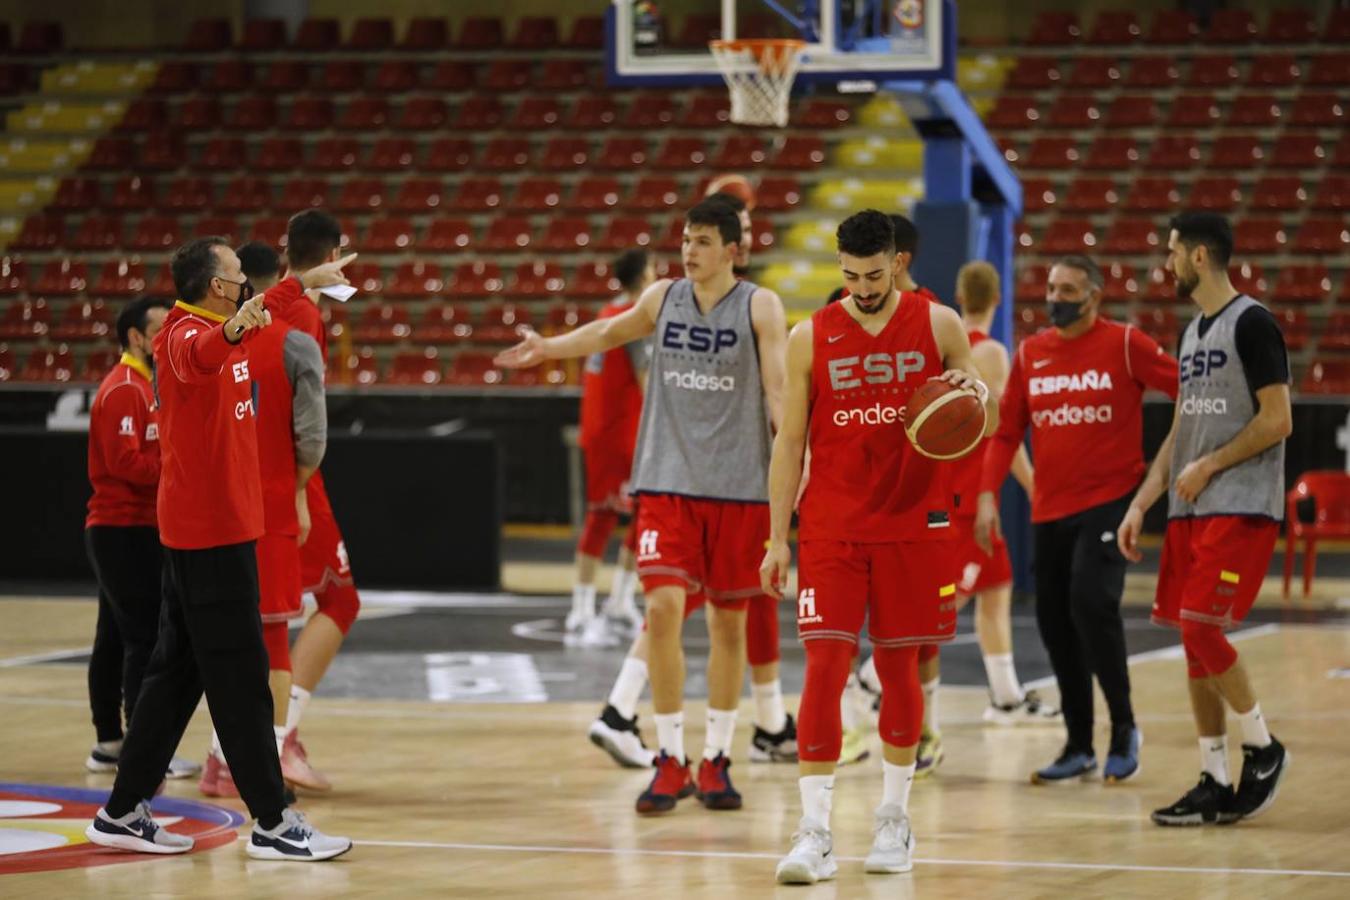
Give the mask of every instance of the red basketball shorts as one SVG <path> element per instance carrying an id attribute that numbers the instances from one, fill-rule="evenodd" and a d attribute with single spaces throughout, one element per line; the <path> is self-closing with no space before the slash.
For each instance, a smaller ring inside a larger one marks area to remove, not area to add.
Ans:
<path id="1" fill-rule="evenodd" d="M 639 499 L 637 518 L 637 569 L 645 592 L 664 586 L 681 586 L 690 594 L 703 592 L 714 605 L 742 609 L 751 597 L 761 596 L 759 570 L 769 533 L 769 504 L 700 499 L 668 494 L 643 494 Z"/>
<path id="2" fill-rule="evenodd" d="M 947 541 L 859 543 L 810 539 L 799 543 L 798 629 L 801 640 L 834 639 L 856 643 L 866 616 L 871 643 L 881 647 L 895 647 L 951 641 L 956 630 L 955 542 Z"/>
<path id="3" fill-rule="evenodd" d="M 352 575 L 345 545 L 319 473 L 316 472 L 307 483 L 306 488 L 311 521 L 311 530 L 306 541 L 300 548 L 301 580 L 304 593 L 318 593 L 331 584 L 352 585 Z"/>
<path id="4" fill-rule="evenodd" d="M 302 611 L 301 570 L 299 550 L 296 536 L 265 534 L 256 541 L 256 552 L 259 581 L 260 613 L 263 622 L 276 622 L 298 617 Z"/>
<path id="5" fill-rule="evenodd" d="M 1198 518 L 1171 519 L 1168 524 L 1162 551 L 1152 621 L 1180 628 L 1183 619 L 1229 628 L 1242 621 L 1249 612 L 1264 579 L 1277 541 L 1279 523 L 1264 517 L 1227 515 Z"/>
<path id="6" fill-rule="evenodd" d="M 586 480 L 586 499 L 589 507 L 601 507 L 620 513 L 629 513 L 632 509 L 632 504 L 626 490 L 632 471 L 632 456 L 622 451 L 617 451 L 602 445 L 583 452 Z"/>
<path id="7" fill-rule="evenodd" d="M 1006 543 L 995 535 L 992 554 L 985 554 L 976 544 L 974 538 L 974 520 L 969 518 L 952 518 L 952 525 L 955 539 L 957 587 L 960 594 L 967 596 L 1008 585 L 1012 582 L 1011 565 Z"/>

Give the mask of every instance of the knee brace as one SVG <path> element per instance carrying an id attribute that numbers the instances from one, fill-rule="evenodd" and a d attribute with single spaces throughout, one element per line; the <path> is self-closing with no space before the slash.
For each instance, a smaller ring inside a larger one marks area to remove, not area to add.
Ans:
<path id="1" fill-rule="evenodd" d="M 748 606 L 746 634 L 747 648 L 747 661 L 752 666 L 760 666 L 779 661 L 780 655 L 780 636 L 777 604 L 771 599 L 763 597 L 751 598 Z"/>
<path id="2" fill-rule="evenodd" d="M 1193 670 L 1189 664 L 1192 658 L 1198 661 L 1208 676 L 1222 675 L 1236 662 L 1238 654 L 1217 625 L 1189 620 L 1183 617 L 1181 623 L 1182 642 L 1188 659 L 1188 672 Z"/>
<path id="3" fill-rule="evenodd" d="M 938 644 L 924 644 L 919 646 L 918 651 L 918 661 L 921 663 L 926 663 L 931 661 L 939 656 L 940 649 Z"/>
<path id="4" fill-rule="evenodd" d="M 895 747 L 909 747 L 918 743 L 922 727 L 924 703 L 922 689 L 918 676 L 919 649 L 914 647 L 891 648 L 876 646 L 873 656 L 882 689 L 879 729 L 883 741 Z"/>
<path id="5" fill-rule="evenodd" d="M 268 667 L 270 671 L 292 671 L 289 649 L 289 631 L 287 622 L 283 621 L 263 623 L 263 636 L 269 662 Z"/>
<path id="6" fill-rule="evenodd" d="M 596 507 L 587 510 L 578 546 L 578 553 L 595 558 L 603 557 L 609 538 L 617 526 L 619 518 L 617 513 L 608 509 Z"/>
<path id="7" fill-rule="evenodd" d="M 360 607 L 359 595 L 353 584 L 330 583 L 315 595 L 319 611 L 331 619 L 345 637 L 358 615 Z"/>
<path id="8" fill-rule="evenodd" d="M 840 699 L 852 667 L 852 661 L 856 648 L 851 642 L 829 638 L 804 640 L 806 660 L 805 680 L 798 713 L 798 741 L 799 759 L 810 762 L 837 762 L 842 748 L 842 731 Z"/>

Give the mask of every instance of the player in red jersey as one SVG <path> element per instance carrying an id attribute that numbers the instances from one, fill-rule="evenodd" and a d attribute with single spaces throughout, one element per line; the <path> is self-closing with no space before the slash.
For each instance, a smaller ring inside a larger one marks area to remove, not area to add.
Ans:
<path id="1" fill-rule="evenodd" d="M 97 740 L 84 764 L 90 772 L 115 772 L 124 734 L 122 709 L 129 724 L 147 664 L 156 641 L 160 610 L 162 557 L 155 506 L 160 467 L 158 425 L 153 392 L 150 347 L 172 305 L 168 301 L 143 295 L 124 305 L 114 324 L 123 355 L 103 380 L 90 407 L 88 469 L 92 489 L 85 529 L 86 550 L 99 584 L 98 615 L 88 671 L 88 687 Z M 182 778 L 194 776 L 202 768 L 192 761 L 175 757 L 168 766 L 167 777 Z"/>
<path id="2" fill-rule="evenodd" d="M 584 367 L 580 413 L 579 443 L 585 464 L 587 512 L 576 553 L 572 606 L 565 623 L 565 641 L 584 646 L 603 646 L 614 641 L 610 626 L 621 626 L 630 637 L 642 622 L 634 601 L 637 584 L 633 529 L 627 527 L 614 574 L 612 587 L 601 616 L 596 614 L 595 573 L 608 541 L 622 517 L 632 514 L 632 504 L 627 492 L 641 410 L 649 344 L 643 340 L 588 358 Z M 655 279 L 654 268 L 645 250 L 629 250 L 616 259 L 613 268 L 623 291 L 600 311 L 601 319 L 624 313 Z"/>
<path id="3" fill-rule="evenodd" d="M 309 701 L 358 615 L 360 604 L 345 544 L 326 492 L 321 472 L 315 472 L 306 483 L 306 499 L 311 522 L 309 536 L 300 549 L 302 592 L 313 594 L 319 609 L 304 625 L 291 650 L 293 675 L 286 731 L 287 749 L 308 763 L 307 752 L 299 737 L 298 726 Z M 341 227 L 336 218 L 322 209 L 309 209 L 292 216 L 288 224 L 287 243 L 288 273 L 284 281 L 303 277 L 306 272 L 338 259 L 342 240 Z M 318 305 L 323 292 L 313 289 L 270 308 L 274 315 L 313 338 L 318 344 L 324 360 L 327 356 L 327 336 Z M 343 266 L 356 255 L 350 254 L 342 259 Z"/>
<path id="4" fill-rule="evenodd" d="M 782 425 L 775 440 L 770 472 L 771 540 L 760 570 L 763 589 L 781 596 L 790 564 L 788 533 L 809 432 L 813 468 L 799 507 L 798 628 L 808 659 L 799 716 L 800 789 L 804 812 L 791 851 L 776 867 L 779 883 L 815 883 L 836 873 L 830 825 L 834 773 L 842 747 L 840 701 L 851 667 L 865 616 L 883 689 L 879 728 L 884 748 L 882 801 L 876 813 L 875 842 L 864 866 L 867 872 L 904 872 L 912 867 L 913 838 L 906 810 L 923 714 L 916 655 L 921 644 L 949 641 L 955 633 L 955 593 L 949 468 L 914 451 L 902 433 L 904 407 L 916 388 L 938 377 L 983 398 L 990 428 L 997 422 L 997 408 L 975 374 L 968 340 L 954 311 L 897 288 L 899 264 L 892 222 L 881 212 L 866 210 L 847 218 L 838 228 L 839 262 L 852 296 L 823 308 L 794 328 L 789 339 L 787 394 Z"/>
<path id="5" fill-rule="evenodd" d="M 974 532 L 981 549 L 989 553 L 999 529 L 996 495 L 1029 426 L 1036 474 L 1032 503 L 1036 567 L 1036 613 L 1039 630 L 1056 676 L 1068 739 L 1057 760 L 1033 774 L 1035 784 L 1075 779 L 1095 771 L 1092 680 L 1095 675 L 1109 707 L 1113 730 L 1103 774 L 1108 782 L 1124 781 L 1138 771 L 1140 736 L 1133 717 L 1121 605 L 1126 563 L 1116 544 L 1115 531 L 1144 472 L 1142 448 L 1142 396 L 1148 388 L 1177 396 L 1177 363 L 1154 340 L 1133 327 L 1099 317 L 1104 280 L 1098 266 L 1085 256 L 1066 256 L 1050 268 L 1047 300 L 1052 326 L 1023 341 L 1016 351 L 1001 404 L 1001 426 L 988 445 L 983 463 Z"/>
<path id="6" fill-rule="evenodd" d="M 1010 611 L 1012 573 L 1007 548 L 1001 537 L 995 539 L 991 554 L 986 554 L 974 541 L 973 528 L 983 448 L 951 463 L 956 506 L 952 522 L 957 535 L 957 604 L 958 612 L 973 596 L 976 600 L 975 626 L 990 690 L 990 703 L 984 713 L 984 721 L 1002 724 L 1055 721 L 1059 711 L 1041 700 L 1035 691 L 1023 691 L 1013 663 Z M 956 299 L 972 349 L 972 358 L 980 376 L 996 399 L 1002 395 L 1009 367 L 1008 355 L 1003 345 L 987 336 L 1000 295 L 999 274 L 990 263 L 979 261 L 963 265 L 957 275 Z M 932 772 L 943 758 L 936 689 L 940 680 L 940 659 L 935 645 L 921 648 L 919 672 L 925 695 L 924 729 L 918 754 L 916 778 Z M 1013 475 L 1028 493 L 1032 492 L 1033 473 L 1024 448 L 1019 447 L 1012 466 Z"/>

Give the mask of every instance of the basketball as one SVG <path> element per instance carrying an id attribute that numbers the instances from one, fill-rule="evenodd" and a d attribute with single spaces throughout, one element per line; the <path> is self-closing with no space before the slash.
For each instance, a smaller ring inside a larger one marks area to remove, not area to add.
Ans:
<path id="1" fill-rule="evenodd" d="M 753 211 L 756 204 L 756 198 L 755 191 L 749 179 L 741 175 L 732 173 L 725 173 L 714 177 L 709 183 L 705 192 L 705 196 L 710 196 L 716 193 L 723 193 L 735 196 L 744 202 L 748 211 Z"/>
<path id="2" fill-rule="evenodd" d="M 984 406 L 973 392 L 939 380 L 930 380 L 912 395 L 906 407 L 906 434 L 914 448 L 923 455 L 933 459 L 950 460 L 963 457 L 979 445 L 984 433 L 986 421 Z"/>

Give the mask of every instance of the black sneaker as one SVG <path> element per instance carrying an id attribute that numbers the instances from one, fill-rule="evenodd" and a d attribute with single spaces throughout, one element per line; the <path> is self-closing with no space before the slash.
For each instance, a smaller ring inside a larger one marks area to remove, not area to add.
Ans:
<path id="1" fill-rule="evenodd" d="M 784 728 L 775 735 L 756 725 L 749 752 L 749 760 L 753 762 L 785 762 L 794 763 L 798 761 L 797 733 L 794 718 L 788 713 Z"/>
<path id="2" fill-rule="evenodd" d="M 1244 744 L 1242 748 L 1244 760 L 1239 786 L 1236 795 L 1236 808 L 1241 818 L 1251 818 L 1266 810 L 1274 800 L 1280 783 L 1288 767 L 1290 756 L 1283 745 L 1272 737 L 1271 743 L 1263 749 Z"/>
<path id="3" fill-rule="evenodd" d="M 1221 785 L 1207 772 L 1203 772 L 1198 784 L 1172 805 L 1154 811 L 1151 816 L 1153 823 L 1164 826 L 1198 826 L 1204 824 L 1230 824 L 1239 818 L 1236 806 L 1236 795 L 1231 785 Z"/>

